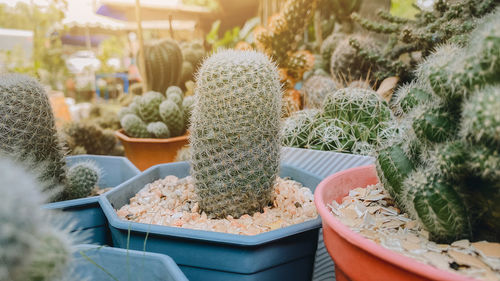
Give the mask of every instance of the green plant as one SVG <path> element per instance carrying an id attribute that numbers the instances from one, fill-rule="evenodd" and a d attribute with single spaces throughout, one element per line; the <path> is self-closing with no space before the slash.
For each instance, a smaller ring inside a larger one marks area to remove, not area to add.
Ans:
<path id="1" fill-rule="evenodd" d="M 172 136 L 178 136 L 183 134 L 185 129 L 184 118 L 184 114 L 181 108 L 177 104 L 177 103 L 169 99 L 167 99 L 160 104 L 159 108 L 161 119 L 168 127 L 171 132 Z"/>
<path id="2" fill-rule="evenodd" d="M 139 114 L 142 120 L 146 122 L 153 122 L 159 120 L 160 114 L 159 110 L 159 106 L 165 98 L 161 93 L 151 91 L 144 94 L 141 98 L 139 102 Z"/>
<path id="3" fill-rule="evenodd" d="M 303 148 L 307 145 L 311 131 L 314 127 L 317 119 L 321 112 L 319 109 L 308 109 L 295 112 L 289 117 L 285 119 L 282 130 L 283 140 L 283 145 L 293 147 Z"/>
<path id="4" fill-rule="evenodd" d="M 147 131 L 152 135 L 157 138 L 169 138 L 171 134 L 170 133 L 168 126 L 164 123 L 159 121 L 155 122 L 153 122 L 148 124 L 147 127 Z"/>
<path id="5" fill-rule="evenodd" d="M 166 89 L 170 86 L 179 84 L 180 77 L 182 69 L 182 54 L 178 44 L 174 41 L 167 39 L 154 41 L 144 46 L 145 62 L 144 71 L 143 75 L 146 75 L 147 79 L 147 90 L 154 91 L 161 93 L 165 93 Z M 139 64 L 142 59 L 138 59 Z M 141 64 L 138 69 L 142 69 Z"/>
<path id="6" fill-rule="evenodd" d="M 280 155 L 280 140 L 281 90 L 277 69 L 264 54 L 253 51 L 245 51 L 225 50 L 217 53 L 205 60 L 199 71 L 195 96 L 196 100 L 191 119 L 192 171 L 196 191 L 199 197 L 201 210 L 214 217 L 225 217 L 229 215 L 235 217 L 260 211 L 271 202 L 271 192 L 278 172 Z"/>
<path id="7" fill-rule="evenodd" d="M 335 82 L 329 77 L 324 76 L 320 75 L 313 75 L 305 81 L 303 86 L 301 90 L 303 96 L 305 108 L 321 108 L 324 99 L 328 94 L 337 90 L 337 86 Z"/>
<path id="8" fill-rule="evenodd" d="M 328 36 L 323 42 L 321 46 L 320 52 L 323 60 L 325 64 L 324 69 L 329 71 L 330 67 L 330 60 L 333 53 L 337 48 L 339 46 L 340 42 L 346 38 L 346 34 L 334 32 Z"/>
<path id="9" fill-rule="evenodd" d="M 86 161 L 84 162 L 80 162 L 74 165 L 69 168 L 67 173 L 68 177 L 68 187 L 64 191 L 64 195 L 65 199 L 72 199 L 81 198 L 89 196 L 94 188 L 98 182 L 101 174 L 101 170 L 94 162 L 90 161 Z"/>
<path id="10" fill-rule="evenodd" d="M 82 154 L 105 155 L 121 155 L 120 152 L 117 141 L 112 130 L 104 130 L 95 124 L 84 122 L 73 122 L 65 124 L 62 130 L 63 137 L 69 149 L 71 154 Z"/>
<path id="11" fill-rule="evenodd" d="M 39 184 L 33 175 L 18 164 L 6 158 L 0 158 L 0 185 L 2 192 L 0 199 L 0 220 L 2 224 L 0 231 L 0 261 L 0 280 L 24 281 L 57 280 L 64 278 L 72 259 L 72 245 L 76 239 L 75 235 L 56 225 L 57 216 L 52 217 L 40 207 L 47 199 L 38 188 Z"/>
<path id="12" fill-rule="evenodd" d="M 332 7 L 332 12 L 334 13 L 336 21 L 340 23 L 342 28 L 341 30 L 345 33 L 352 33 L 354 26 L 353 20 L 351 18 L 351 14 L 357 12 L 362 4 L 362 0 L 327 0 Z"/>
<path id="13" fill-rule="evenodd" d="M 372 72 L 376 69 L 377 65 L 372 63 L 357 52 L 355 48 L 350 45 L 350 40 L 355 40 L 364 48 L 372 50 L 377 50 L 377 46 L 374 40 L 369 37 L 356 35 L 354 35 L 341 41 L 332 53 L 330 59 L 330 72 L 333 77 L 341 81 L 348 81 L 364 79 L 368 78 Z"/>
<path id="14" fill-rule="evenodd" d="M 187 127 L 189 125 L 192 111 L 194 106 L 194 102 L 195 102 L 194 96 L 188 96 L 184 98 L 182 102 L 182 106 L 184 115 L 184 123 Z"/>
<path id="15" fill-rule="evenodd" d="M 418 79 L 404 88 L 398 101 L 409 105 L 401 117 L 405 126 L 401 126 L 399 132 L 379 150 L 377 166 L 381 180 L 399 205 L 413 217 L 418 219 L 430 233 L 431 238 L 439 242 L 448 242 L 464 238 L 475 240 L 487 239 L 500 242 L 500 207 L 494 203 L 500 201 L 500 186 L 498 182 L 500 175 L 499 138 L 500 124 L 496 110 L 500 105 L 500 88 L 497 82 L 500 73 L 499 60 L 494 54 L 498 52 L 500 41 L 500 9 L 483 18 L 469 36 L 464 47 L 450 45 L 440 47 L 417 68 Z M 412 92 L 415 98 L 408 97 Z M 463 66 L 459 70 L 453 67 Z"/>
<path id="16" fill-rule="evenodd" d="M 121 125 L 124 130 L 129 136 L 139 138 L 147 138 L 151 137 L 151 135 L 148 131 L 147 129 L 147 125 L 141 118 L 134 114 L 125 114 L 121 119 Z"/>
<path id="17" fill-rule="evenodd" d="M 381 23 L 370 21 L 356 14 L 351 15 L 354 20 L 368 30 L 380 33 L 389 34 L 391 38 L 383 50 L 373 50 L 357 43 L 355 39 L 351 41 L 351 45 L 356 49 L 357 53 L 369 61 L 372 65 L 376 65 L 377 69 L 372 70 L 374 77 L 379 80 L 392 76 L 399 76 L 404 82 L 412 79 L 412 72 L 419 59 L 427 57 L 436 46 L 449 42 L 464 44 L 468 34 L 476 25 L 477 19 L 494 10 L 498 3 L 494 0 L 483 1 L 479 0 L 463 0 L 450 2 L 443 0 L 436 0 L 432 11 L 420 10 L 414 19 L 410 19 L 394 16 L 385 11 L 378 11 L 378 16 L 386 22 Z M 401 58 L 405 56 L 410 57 L 406 61 Z"/>
<path id="18" fill-rule="evenodd" d="M 16 74 L 0 75 L 0 121 L 0 151 L 5 154 L 21 161 L 28 161 L 37 169 L 41 170 L 38 178 L 44 191 L 53 190 L 58 186 L 64 184 L 65 178 L 65 170 L 64 153 L 58 140 L 53 113 L 47 96 L 42 86 L 34 79 L 28 76 Z"/>

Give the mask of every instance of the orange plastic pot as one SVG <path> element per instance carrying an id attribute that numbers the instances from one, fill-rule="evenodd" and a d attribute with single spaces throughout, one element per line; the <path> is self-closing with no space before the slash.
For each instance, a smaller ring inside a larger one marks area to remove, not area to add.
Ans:
<path id="1" fill-rule="evenodd" d="M 188 143 L 188 134 L 182 136 L 164 139 L 144 138 L 135 138 L 125 135 L 123 129 L 115 132 L 116 137 L 121 141 L 124 147 L 125 155 L 136 167 L 143 171 L 152 166 L 165 163 L 173 162 L 176 156 L 178 150 Z"/>
<path id="2" fill-rule="evenodd" d="M 335 263 L 335 273 L 337 281 L 352 280 L 368 281 L 405 280 L 427 280 L 458 281 L 473 280 L 450 272 L 444 271 L 417 261 L 385 248 L 351 230 L 332 215 L 326 204 L 330 203 L 334 200 L 339 203 L 352 189 L 378 183 L 377 173 L 374 165 L 349 169 L 332 175 L 323 180 L 315 190 L 314 199 L 317 209 L 322 219 L 324 242 L 328 252 Z"/>

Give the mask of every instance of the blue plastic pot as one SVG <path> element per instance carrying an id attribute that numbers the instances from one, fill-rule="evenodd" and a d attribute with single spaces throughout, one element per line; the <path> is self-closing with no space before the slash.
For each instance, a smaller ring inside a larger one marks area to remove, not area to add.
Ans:
<path id="1" fill-rule="evenodd" d="M 318 230 L 321 226 L 320 218 L 276 230 L 252 236 L 240 235 L 138 223 L 121 220 L 114 211 L 129 203 L 129 199 L 147 184 L 170 175 L 174 175 L 181 178 L 189 175 L 189 164 L 185 162 L 178 162 L 153 166 L 134 178 L 102 196 L 99 201 L 109 223 L 114 246 L 140 250 L 146 245 L 146 251 L 156 252 L 166 254 L 172 257 L 191 281 L 204 280 L 257 280 L 261 281 L 274 280 L 310 280 L 311 278 L 318 238 Z M 281 165 L 280 177 L 289 177 L 314 190 L 321 180 L 321 178 L 299 169 L 286 165 Z"/>
<path id="2" fill-rule="evenodd" d="M 122 281 L 132 280 L 143 281 L 189 281 L 172 259 L 166 255 L 130 250 L 106 247 L 100 247 L 93 245 L 78 245 L 76 253 L 74 254 L 75 260 L 75 264 L 74 275 L 84 280 L 115 281 L 117 280 Z"/>
<path id="3" fill-rule="evenodd" d="M 111 242 L 106 219 L 98 203 L 98 196 L 50 203 L 43 206 L 46 209 L 59 210 L 63 211 L 67 215 L 70 222 L 74 228 L 73 231 L 80 230 L 86 235 L 88 243 L 105 245 Z M 100 187 L 115 187 L 141 173 L 127 158 L 114 156 L 82 155 L 70 156 L 66 157 L 67 166 L 71 166 L 79 162 L 89 160 L 94 161 L 102 171 L 102 175 L 98 185 Z"/>

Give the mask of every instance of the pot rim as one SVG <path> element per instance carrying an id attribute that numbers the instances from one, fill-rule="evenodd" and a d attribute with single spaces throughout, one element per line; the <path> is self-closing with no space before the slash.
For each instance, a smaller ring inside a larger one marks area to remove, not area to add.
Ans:
<path id="1" fill-rule="evenodd" d="M 187 140 L 189 136 L 188 132 L 181 136 L 173 137 L 164 139 L 152 138 L 138 138 L 130 137 L 126 135 L 123 129 L 122 129 L 115 131 L 115 136 L 122 141 L 128 142 L 145 143 L 159 143 L 157 144 L 168 143 L 177 142 Z"/>
<path id="2" fill-rule="evenodd" d="M 475 279 L 465 277 L 456 273 L 448 272 L 420 262 L 391 250 L 385 248 L 375 243 L 371 240 L 353 231 L 332 215 L 323 199 L 323 195 L 326 190 L 333 188 L 330 184 L 334 179 L 348 175 L 351 173 L 366 170 L 364 174 L 368 175 L 371 173 L 376 175 L 376 169 L 375 164 L 347 169 L 329 176 L 322 181 L 317 187 L 314 194 L 314 201 L 317 210 L 322 220 L 324 227 L 329 227 L 347 242 L 361 249 L 368 254 L 376 257 L 390 264 L 404 269 L 415 274 L 434 280 L 465 281 L 470 281 Z"/>

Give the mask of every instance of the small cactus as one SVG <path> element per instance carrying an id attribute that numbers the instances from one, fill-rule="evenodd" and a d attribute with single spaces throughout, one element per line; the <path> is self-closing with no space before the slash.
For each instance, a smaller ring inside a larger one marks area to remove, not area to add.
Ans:
<path id="1" fill-rule="evenodd" d="M 195 101 L 193 96 L 188 96 L 184 98 L 182 103 L 182 107 L 184 115 L 184 123 L 186 126 L 190 124 L 190 120 L 192 111 L 194 106 L 194 101 Z"/>
<path id="2" fill-rule="evenodd" d="M 179 136 L 183 134 L 185 129 L 184 120 L 184 114 L 182 110 L 174 101 L 168 99 L 161 103 L 159 108 L 162 121 L 167 125 L 170 131 L 172 136 Z"/>
<path id="3" fill-rule="evenodd" d="M 330 34 L 322 43 L 320 52 L 323 60 L 326 64 L 324 69 L 329 70 L 330 68 L 330 63 L 331 57 L 333 53 L 336 49 L 341 41 L 345 39 L 346 35 L 342 33 L 339 33 L 335 32 L 331 34 Z"/>
<path id="4" fill-rule="evenodd" d="M 147 130 L 147 124 L 136 115 L 132 114 L 127 114 L 122 118 L 120 122 L 122 127 L 128 135 L 132 137 L 143 138 L 147 138 L 151 137 L 151 135 Z"/>
<path id="5" fill-rule="evenodd" d="M 180 88 L 176 86 L 171 86 L 168 88 L 167 89 L 165 93 L 166 97 L 168 98 L 171 93 L 176 93 L 180 95 L 182 99 L 184 97 L 183 93 L 181 89 L 182 88 Z"/>
<path id="6" fill-rule="evenodd" d="M 260 211 L 271 202 L 272 188 L 277 175 L 280 159 L 280 139 L 281 89 L 277 69 L 264 54 L 253 51 L 243 51 L 227 50 L 216 53 L 205 60 L 198 73 L 194 107 L 192 117 L 190 141 L 192 145 L 192 174 L 195 181 L 195 188 L 200 200 L 200 208 L 211 216 L 223 218 L 229 215 L 235 217 Z"/>
<path id="7" fill-rule="evenodd" d="M 147 127 L 147 131 L 156 138 L 169 138 L 171 135 L 168 127 L 165 123 L 158 121 L 157 122 L 153 122 L 148 124 Z"/>
<path id="8" fill-rule="evenodd" d="M 373 73 L 375 65 L 358 54 L 355 48 L 352 47 L 349 42 L 354 37 L 360 45 L 364 48 L 376 50 L 378 48 L 374 40 L 368 37 L 352 36 L 345 39 L 340 42 L 335 50 L 332 54 L 330 60 L 330 72 L 334 79 L 338 79 L 341 81 L 348 81 L 353 80 L 366 79 L 370 71 Z"/>
<path id="9" fill-rule="evenodd" d="M 146 122 L 153 122 L 159 119 L 159 106 L 165 98 L 161 93 L 151 91 L 144 94 L 141 98 L 139 105 L 139 113 L 141 118 Z"/>
<path id="10" fill-rule="evenodd" d="M 81 198 L 89 196 L 94 188 L 98 182 L 100 177 L 101 171 L 97 165 L 93 162 L 89 161 L 81 162 L 76 164 L 69 168 L 67 175 L 68 181 L 68 186 L 64 192 L 65 199 L 70 199 Z"/>
<path id="11" fill-rule="evenodd" d="M 308 109 L 306 110 L 298 111 L 294 113 L 289 117 L 285 119 L 283 126 L 282 132 L 283 138 L 283 145 L 291 147 L 305 148 L 307 144 L 312 130 L 316 122 L 316 120 L 320 114 L 320 110 L 316 109 Z"/>
<path id="12" fill-rule="evenodd" d="M 304 108 L 321 108 L 323 103 L 324 98 L 329 94 L 337 90 L 337 86 L 335 82 L 331 78 L 323 76 L 318 75 L 314 75 L 305 81 L 303 86 L 301 90 L 304 100 Z"/>

